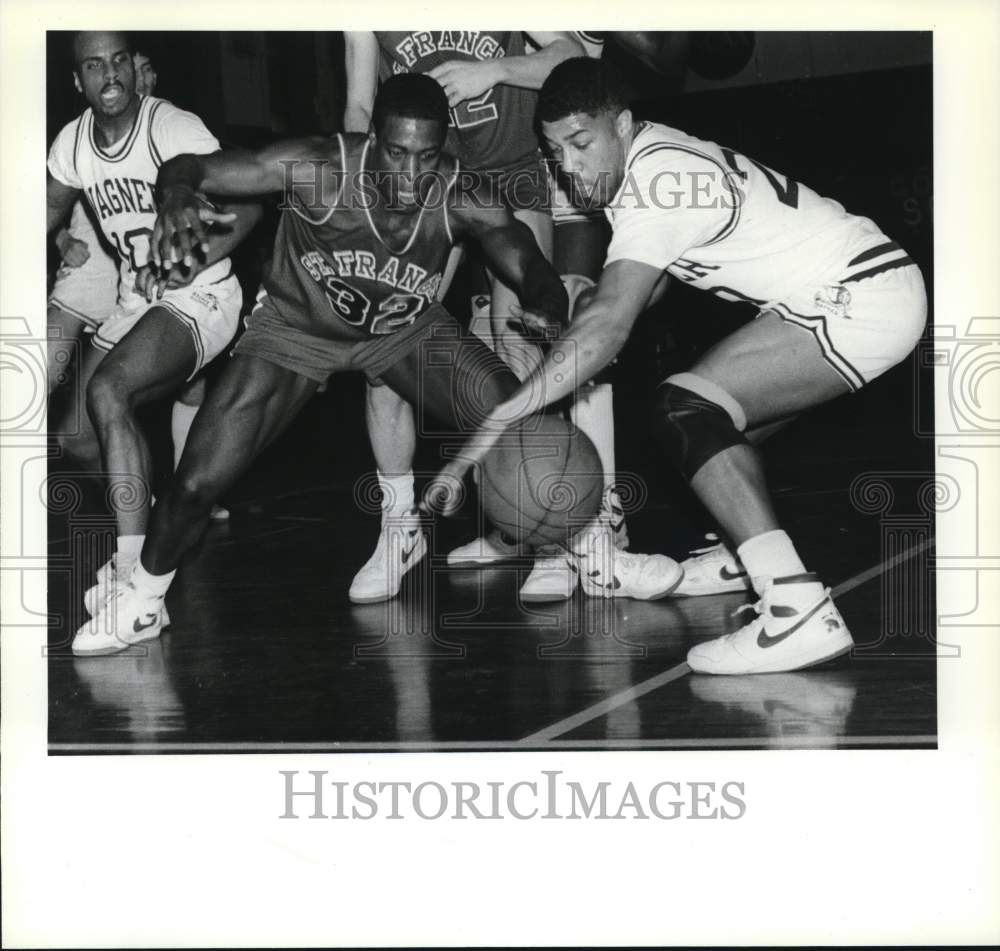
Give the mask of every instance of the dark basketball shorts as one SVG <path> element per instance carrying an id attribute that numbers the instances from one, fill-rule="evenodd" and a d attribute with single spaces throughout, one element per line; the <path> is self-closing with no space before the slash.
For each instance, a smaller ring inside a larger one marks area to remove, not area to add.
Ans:
<path id="1" fill-rule="evenodd" d="M 416 323 L 394 333 L 353 343 L 323 339 L 290 325 L 278 312 L 269 296 L 263 292 L 247 322 L 247 329 L 234 348 L 233 353 L 256 357 L 322 384 L 333 374 L 348 371 L 362 371 L 374 385 L 385 383 L 422 410 L 442 424 L 445 431 L 473 432 L 491 408 L 510 397 L 519 385 L 516 375 L 478 338 L 465 332 L 441 304 L 432 304 Z"/>
<path id="2" fill-rule="evenodd" d="M 289 323 L 279 312 L 268 294 L 262 291 L 253 312 L 246 318 L 246 330 L 233 349 L 233 353 L 254 356 L 294 372 L 318 383 L 324 383 L 335 373 L 357 371 L 364 372 L 370 381 L 377 384 L 383 373 L 434 333 L 434 329 L 440 321 L 454 323 L 454 319 L 440 304 L 434 303 L 411 325 L 393 333 L 355 342 L 339 341 L 311 334 Z"/>

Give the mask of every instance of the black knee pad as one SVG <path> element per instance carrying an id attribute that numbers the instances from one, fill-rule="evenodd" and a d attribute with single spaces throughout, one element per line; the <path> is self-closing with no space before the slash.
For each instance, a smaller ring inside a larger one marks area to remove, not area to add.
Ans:
<path id="1" fill-rule="evenodd" d="M 736 426 L 730 412 L 717 403 L 690 390 L 667 381 L 661 386 L 657 403 L 656 430 L 659 441 L 688 482 L 706 462 L 719 453 L 733 446 L 747 443 L 745 436 Z"/>

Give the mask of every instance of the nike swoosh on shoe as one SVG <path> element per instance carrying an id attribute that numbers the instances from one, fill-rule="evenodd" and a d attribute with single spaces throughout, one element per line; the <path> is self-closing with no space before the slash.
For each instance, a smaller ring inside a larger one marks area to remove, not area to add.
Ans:
<path id="1" fill-rule="evenodd" d="M 420 539 L 418 537 L 409 548 L 402 552 L 401 556 L 401 560 L 404 565 L 407 564 L 416 548 L 418 547 Z"/>
<path id="2" fill-rule="evenodd" d="M 729 581 L 740 579 L 746 579 L 748 576 L 745 571 L 741 571 L 731 572 L 727 566 L 721 566 L 719 574 L 722 580 Z"/>
<path id="3" fill-rule="evenodd" d="M 829 599 L 824 599 L 817 604 L 813 609 L 803 616 L 793 625 L 785 631 L 779 634 L 772 636 L 767 635 L 765 630 L 761 630 L 757 638 L 757 644 L 760 648 L 765 649 L 772 647 L 780 643 L 800 628 L 818 612 L 822 608 L 828 604 Z"/>
<path id="4" fill-rule="evenodd" d="M 153 626 L 156 622 L 158 617 L 157 613 L 149 613 L 145 616 L 152 618 L 152 620 L 145 624 L 140 624 L 140 618 L 135 618 L 133 625 L 133 629 L 134 633 L 138 633 Z"/>

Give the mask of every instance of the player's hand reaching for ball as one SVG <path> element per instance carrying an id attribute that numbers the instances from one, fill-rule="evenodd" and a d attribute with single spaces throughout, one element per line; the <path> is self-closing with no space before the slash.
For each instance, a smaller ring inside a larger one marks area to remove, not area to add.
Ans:
<path id="1" fill-rule="evenodd" d="M 523 417 L 527 412 L 512 411 L 506 404 L 500 404 L 484 419 L 476 433 L 469 438 L 455 457 L 450 460 L 427 486 L 419 507 L 423 511 L 449 516 L 455 513 L 464 499 L 464 478 L 471 467 L 479 464 L 508 427 Z"/>
<path id="2" fill-rule="evenodd" d="M 437 66 L 427 74 L 439 82 L 447 95 L 449 106 L 453 108 L 463 101 L 481 96 L 495 86 L 501 79 L 500 66 L 494 61 L 471 62 L 459 60 L 450 60 Z"/>
<path id="3" fill-rule="evenodd" d="M 237 216 L 233 213 L 221 212 L 210 202 L 188 186 L 176 185 L 166 189 L 159 210 L 151 239 L 151 257 L 157 268 L 168 272 L 176 262 L 193 269 L 199 263 L 197 251 L 203 256 L 208 253 L 209 246 L 207 230 L 212 224 L 233 222 Z"/>

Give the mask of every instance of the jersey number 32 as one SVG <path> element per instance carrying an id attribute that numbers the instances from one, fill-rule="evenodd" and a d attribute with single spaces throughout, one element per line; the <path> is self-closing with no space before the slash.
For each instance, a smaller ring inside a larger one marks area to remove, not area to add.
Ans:
<path id="1" fill-rule="evenodd" d="M 380 302 L 367 331 L 373 335 L 389 334 L 413 323 L 423 308 L 424 299 L 416 294 L 394 293 Z M 327 278 L 326 283 L 326 297 L 333 311 L 348 324 L 358 327 L 364 327 L 371 311 L 371 301 L 362 291 L 337 278 Z"/>

